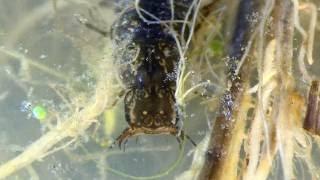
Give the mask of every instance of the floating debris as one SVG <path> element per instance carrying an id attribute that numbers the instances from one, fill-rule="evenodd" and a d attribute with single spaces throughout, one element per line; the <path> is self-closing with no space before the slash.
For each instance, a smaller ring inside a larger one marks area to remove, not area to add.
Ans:
<path id="1" fill-rule="evenodd" d="M 47 110 L 45 109 L 46 108 L 40 105 L 38 105 L 36 106 L 32 109 L 33 118 L 34 117 L 40 121 L 41 122 L 42 122 L 46 119 L 47 115 Z"/>

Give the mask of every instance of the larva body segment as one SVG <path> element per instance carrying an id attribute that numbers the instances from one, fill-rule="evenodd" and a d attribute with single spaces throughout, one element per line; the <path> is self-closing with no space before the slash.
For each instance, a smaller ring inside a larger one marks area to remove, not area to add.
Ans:
<path id="1" fill-rule="evenodd" d="M 119 9 L 120 14 L 118 19 L 113 23 L 111 34 L 116 47 L 114 53 L 116 63 L 119 64 L 119 75 L 126 87 L 127 91 L 124 99 L 126 120 L 129 125 L 118 138 L 119 146 L 125 140 L 130 137 L 139 134 L 170 134 L 175 135 L 180 134 L 177 125 L 179 118 L 174 96 L 176 88 L 177 69 L 180 58 L 178 44 L 183 36 L 174 36 L 179 33 L 184 29 L 185 33 L 189 28 L 182 28 L 184 20 L 189 8 L 190 1 L 185 1 L 141 0 L 137 2 L 131 1 L 126 4 L 124 9 Z"/>

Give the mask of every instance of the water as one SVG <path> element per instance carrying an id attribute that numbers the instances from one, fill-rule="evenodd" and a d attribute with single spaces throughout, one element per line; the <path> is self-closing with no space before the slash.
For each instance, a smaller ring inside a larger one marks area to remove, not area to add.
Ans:
<path id="1" fill-rule="evenodd" d="M 95 92 L 96 84 L 95 71 L 99 58 L 94 59 L 91 57 L 99 57 L 99 53 L 103 52 L 104 42 L 100 35 L 87 29 L 77 21 L 77 17 L 83 17 L 103 28 L 109 28 L 115 17 L 107 7 L 102 10 L 104 16 L 99 16 L 99 12 L 94 9 L 99 6 L 93 2 L 89 3 L 78 1 L 59 1 L 54 5 L 54 1 L 26 0 L 0 1 L 0 45 L 2 49 L 0 57 L 0 165 L 17 156 L 38 139 L 52 130 L 58 123 L 62 123 L 76 111 L 85 107 L 78 107 Z M 114 120 L 106 120 L 102 115 L 96 117 L 100 124 L 97 133 L 93 133 L 96 126 L 92 126 L 68 147 L 35 161 L 30 165 L 10 175 L 7 179 L 112 179 L 119 180 L 153 176 L 157 179 L 172 179 L 178 174 L 189 167 L 191 160 L 190 152 L 194 147 L 187 141 L 182 144 L 184 148 L 180 149 L 175 137 L 163 135 L 155 136 L 139 136 L 139 138 L 132 138 L 127 142 L 125 152 L 115 147 L 111 149 L 103 146 L 103 139 L 114 140 L 127 125 L 124 118 L 123 105 L 121 101 L 115 106 Z M 186 115 L 183 121 L 186 133 L 197 142 L 202 139 L 207 128 L 207 121 L 198 119 L 207 110 L 200 106 L 193 107 L 187 104 Z M 40 118 L 34 114 L 34 108 L 40 107 L 46 118 Z M 104 122 L 115 124 L 111 128 L 112 132 L 105 132 L 111 124 L 103 125 Z M 68 142 L 69 137 L 53 147 L 58 147 Z M 188 104 L 198 104 L 201 100 L 196 98 Z"/>

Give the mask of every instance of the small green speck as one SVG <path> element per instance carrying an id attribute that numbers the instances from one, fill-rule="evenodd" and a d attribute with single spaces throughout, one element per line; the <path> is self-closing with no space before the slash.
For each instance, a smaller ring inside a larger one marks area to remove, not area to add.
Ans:
<path id="1" fill-rule="evenodd" d="M 211 43 L 211 47 L 215 55 L 220 56 L 223 54 L 223 48 L 224 46 L 222 41 L 220 40 L 213 40 Z"/>
<path id="2" fill-rule="evenodd" d="M 41 121 L 42 121 L 46 118 L 47 114 L 47 110 L 42 106 L 40 105 L 35 106 L 32 110 L 33 116 L 37 119 Z"/>

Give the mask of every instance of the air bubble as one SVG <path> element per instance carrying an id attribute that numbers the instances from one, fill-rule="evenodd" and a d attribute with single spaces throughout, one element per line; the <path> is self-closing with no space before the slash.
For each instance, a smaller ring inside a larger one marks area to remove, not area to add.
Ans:
<path id="1" fill-rule="evenodd" d="M 20 107 L 20 111 L 23 112 L 27 112 L 31 111 L 32 103 L 27 101 L 22 101 Z"/>

